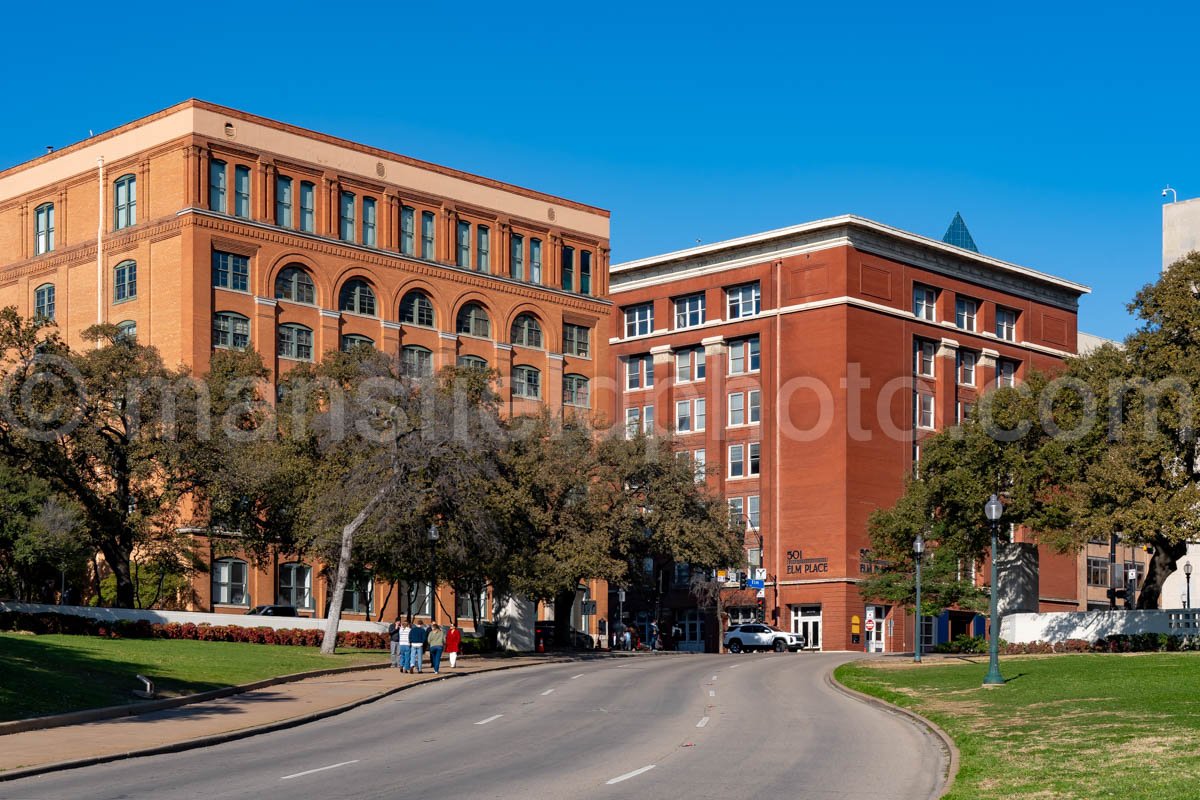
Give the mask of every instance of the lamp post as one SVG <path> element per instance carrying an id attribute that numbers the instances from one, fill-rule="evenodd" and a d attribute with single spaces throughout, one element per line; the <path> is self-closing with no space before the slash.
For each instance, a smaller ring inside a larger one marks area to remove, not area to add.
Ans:
<path id="1" fill-rule="evenodd" d="M 921 620 L 921 563 L 925 545 L 922 534 L 918 533 L 913 545 L 913 550 L 915 555 L 916 573 L 915 600 L 915 640 L 914 663 L 920 663 L 922 653 Z"/>
<path id="2" fill-rule="evenodd" d="M 1190 609 L 1191 605 L 1190 598 L 1190 580 L 1192 573 L 1192 566 L 1189 560 L 1184 565 L 1184 570 L 1186 586 L 1186 593 L 1185 608 Z"/>
<path id="3" fill-rule="evenodd" d="M 983 681 L 984 686 L 1004 685 L 1004 680 L 999 670 L 998 655 L 999 617 L 998 610 L 997 523 L 1003 512 L 1003 505 L 994 493 L 985 504 L 984 512 L 991 525 L 991 564 L 989 670 Z"/>
<path id="4" fill-rule="evenodd" d="M 437 601 L 436 555 L 436 548 L 440 533 L 436 524 L 431 524 L 428 529 L 427 536 L 431 549 L 431 568 L 430 591 L 430 614 L 431 622 L 436 621 Z"/>

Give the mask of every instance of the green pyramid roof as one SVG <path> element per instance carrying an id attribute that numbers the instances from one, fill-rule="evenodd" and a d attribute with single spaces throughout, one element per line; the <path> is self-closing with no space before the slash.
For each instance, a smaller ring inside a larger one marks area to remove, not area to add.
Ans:
<path id="1" fill-rule="evenodd" d="M 954 217 L 942 239 L 945 243 L 977 253 L 979 250 L 960 213 L 956 212 Z"/>

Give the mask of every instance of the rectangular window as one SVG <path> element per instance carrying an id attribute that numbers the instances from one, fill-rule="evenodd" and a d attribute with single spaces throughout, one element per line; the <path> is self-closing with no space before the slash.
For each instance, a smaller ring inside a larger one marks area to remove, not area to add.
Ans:
<path id="1" fill-rule="evenodd" d="M 421 258 L 428 260 L 435 260 L 435 213 L 428 211 L 423 211 L 421 233 L 422 237 L 421 252 Z"/>
<path id="2" fill-rule="evenodd" d="M 727 289 L 728 320 L 732 320 L 755 315 L 761 312 L 761 295 L 759 282 Z"/>
<path id="3" fill-rule="evenodd" d="M 926 393 L 914 393 L 916 422 L 918 428 L 931 430 L 934 428 L 934 396 Z"/>
<path id="4" fill-rule="evenodd" d="M 693 451 L 692 455 L 692 459 L 695 481 L 701 482 L 705 479 L 706 463 L 706 450 L 702 448 Z"/>
<path id="5" fill-rule="evenodd" d="M 524 237 L 519 234 L 512 234 L 510 241 L 510 277 L 516 280 L 524 280 Z"/>
<path id="6" fill-rule="evenodd" d="M 476 230 L 476 258 L 477 270 L 484 273 L 490 272 L 490 230 L 487 226 L 479 225 Z"/>
<path id="7" fill-rule="evenodd" d="M 581 326 L 568 323 L 563 324 L 563 338 L 564 342 L 563 351 L 566 355 L 589 357 L 589 349 L 590 329 L 585 326 Z"/>
<path id="8" fill-rule="evenodd" d="M 55 213 L 53 204 L 44 204 L 35 209 L 35 254 L 39 255 L 50 252 L 54 249 L 55 224 L 54 219 Z"/>
<path id="9" fill-rule="evenodd" d="M 640 408 L 636 407 L 626 409 L 625 417 L 626 421 L 626 437 L 632 439 L 637 435 L 640 427 Z"/>
<path id="10" fill-rule="evenodd" d="M 376 247 L 376 202 L 374 198 L 364 197 L 362 201 L 362 242 L 365 246 L 372 247 Z"/>
<path id="11" fill-rule="evenodd" d="M 291 178 L 284 176 L 277 176 L 276 181 L 275 212 L 275 222 L 278 226 L 291 228 L 293 224 L 293 203 L 292 192 L 293 182 Z"/>
<path id="12" fill-rule="evenodd" d="M 131 174 L 118 179 L 114 184 L 114 202 L 115 208 L 114 227 L 119 230 L 136 224 L 136 178 Z"/>
<path id="13" fill-rule="evenodd" d="M 682 350 L 675 353 L 675 379 L 677 383 L 690 382 L 692 379 L 692 350 Z"/>
<path id="14" fill-rule="evenodd" d="M 750 443 L 748 446 L 749 461 L 748 466 L 748 476 L 756 476 L 760 474 L 760 463 L 761 443 Z"/>
<path id="15" fill-rule="evenodd" d="M 997 361 L 996 380 L 997 387 L 1004 387 L 1011 388 L 1015 386 L 1017 366 L 1015 362 L 1004 360 Z"/>
<path id="16" fill-rule="evenodd" d="M 305 181 L 300 183 L 300 208 L 299 227 L 301 231 L 311 233 L 315 232 L 315 184 Z"/>
<path id="17" fill-rule="evenodd" d="M 225 162 L 217 160 L 212 160 L 209 166 L 209 210 L 220 213 L 226 213 L 226 187 L 227 175 Z"/>
<path id="18" fill-rule="evenodd" d="M 682 433 L 690 432 L 692 429 L 692 424 L 691 409 L 692 405 L 690 400 L 682 400 L 676 402 L 676 413 L 675 428 L 677 432 Z"/>
<path id="19" fill-rule="evenodd" d="M 931 378 L 935 376 L 934 368 L 935 364 L 936 346 L 934 342 L 923 340 L 917 340 L 915 346 L 915 359 L 914 370 L 917 375 Z"/>
<path id="20" fill-rule="evenodd" d="M 703 431 L 706 426 L 706 398 L 697 398 L 694 402 L 694 425 L 696 431 Z"/>
<path id="21" fill-rule="evenodd" d="M 534 238 L 530 240 L 529 265 L 529 279 L 531 283 L 542 284 L 542 243 L 540 239 Z"/>
<path id="22" fill-rule="evenodd" d="M 646 388 L 652 387 L 654 383 L 653 359 L 650 355 L 630 356 L 626 362 L 626 371 L 627 379 L 626 386 L 627 390 Z"/>
<path id="23" fill-rule="evenodd" d="M 470 242 L 471 224 L 460 220 L 457 224 L 456 255 L 456 263 L 458 267 L 469 268 L 470 264 Z"/>
<path id="24" fill-rule="evenodd" d="M 355 212 L 355 204 L 356 198 L 353 193 L 343 191 L 340 195 L 340 211 L 339 215 L 340 223 L 339 235 L 342 241 L 354 242 L 356 225 Z"/>
<path id="25" fill-rule="evenodd" d="M 1008 341 L 1016 341 L 1015 329 L 1017 314 L 1015 310 L 998 307 L 996 310 L 996 336 L 1000 339 Z"/>
<path id="26" fill-rule="evenodd" d="M 592 291 L 592 252 L 587 250 L 580 250 L 580 257 L 579 273 L 580 283 L 580 293 L 586 295 L 590 295 Z"/>
<path id="27" fill-rule="evenodd" d="M 135 298 L 137 293 L 136 280 L 136 262 L 128 261 L 120 264 L 115 268 L 114 285 L 114 303 Z"/>
<path id="28" fill-rule="evenodd" d="M 408 206 L 402 206 L 400 218 L 400 251 L 403 255 L 410 256 L 415 256 L 415 208 Z"/>
<path id="29" fill-rule="evenodd" d="M 748 405 L 747 415 L 749 423 L 760 423 L 760 398 L 761 392 L 758 390 L 752 390 L 747 393 Z"/>
<path id="30" fill-rule="evenodd" d="M 962 385 L 971 386 L 975 386 L 976 379 L 975 372 L 977 354 L 971 351 L 960 351 L 957 356 L 958 362 L 958 383 Z"/>
<path id="31" fill-rule="evenodd" d="M 647 335 L 653 332 L 653 306 L 651 302 L 626 308 L 624 312 L 625 320 L 625 337 L 630 337 Z"/>
<path id="32" fill-rule="evenodd" d="M 757 530 L 760 526 L 760 497 L 756 495 L 752 495 L 747 497 L 746 511 L 747 521 L 750 528 Z"/>
<path id="33" fill-rule="evenodd" d="M 235 165 L 235 198 L 234 215 L 243 218 L 250 218 L 250 168 L 243 165 Z"/>
<path id="34" fill-rule="evenodd" d="M 243 292 L 248 291 L 249 258 L 241 255 L 217 251 L 213 251 L 212 261 L 213 277 L 213 286 Z"/>
<path id="35" fill-rule="evenodd" d="M 1089 586 L 1105 587 L 1109 586 L 1109 576 L 1110 572 L 1109 567 L 1110 562 L 1107 558 L 1087 557 L 1087 564 L 1088 575 L 1087 582 Z"/>
<path id="36" fill-rule="evenodd" d="M 654 420 L 655 418 L 653 405 L 643 406 L 642 414 L 643 432 L 648 436 L 653 435 L 654 431 Z"/>
<path id="37" fill-rule="evenodd" d="M 574 291 L 574 259 L 575 251 L 573 247 L 563 246 L 561 252 L 561 284 L 563 289 L 567 291 Z"/>
<path id="38" fill-rule="evenodd" d="M 729 374 L 744 374 L 748 372 L 757 372 L 760 368 L 760 359 L 759 338 L 755 336 L 748 339 L 731 342 L 729 352 Z"/>
<path id="39" fill-rule="evenodd" d="M 746 525 L 745 518 L 744 498 L 740 497 L 733 497 L 728 499 L 729 514 L 731 523 L 743 527 Z"/>
<path id="40" fill-rule="evenodd" d="M 35 318 L 42 320 L 54 321 L 56 317 L 56 287 L 52 284 L 48 284 L 38 287 L 35 291 Z"/>
<path id="41" fill-rule="evenodd" d="M 936 305 L 937 293 L 934 288 L 914 284 L 913 301 L 913 313 L 919 319 L 927 321 L 936 321 Z"/>
<path id="42" fill-rule="evenodd" d="M 961 424 L 965 421 L 969 420 L 973 408 L 973 404 L 962 402 L 958 402 L 956 405 L 956 424 Z"/>
<path id="43" fill-rule="evenodd" d="M 728 408 L 729 426 L 740 425 L 745 424 L 745 397 L 743 392 L 736 392 L 728 394 Z"/>
<path id="44" fill-rule="evenodd" d="M 977 301 L 969 298 L 958 297 L 956 300 L 956 327 L 966 331 L 974 332 L 976 328 Z"/>
<path id="45" fill-rule="evenodd" d="M 675 307 L 675 328 L 680 329 L 697 326 L 705 322 L 705 295 L 701 293 L 679 298 L 674 301 Z"/>
<path id="46" fill-rule="evenodd" d="M 746 469 L 745 458 L 745 446 L 740 444 L 735 445 L 730 445 L 728 449 L 729 457 L 729 470 L 728 474 L 730 478 L 737 478 L 744 477 Z"/>

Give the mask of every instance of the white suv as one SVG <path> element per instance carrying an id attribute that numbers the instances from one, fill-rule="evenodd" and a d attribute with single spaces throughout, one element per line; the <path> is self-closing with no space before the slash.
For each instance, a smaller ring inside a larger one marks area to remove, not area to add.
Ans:
<path id="1" fill-rule="evenodd" d="M 789 633 L 776 629 L 761 623 L 750 623 L 730 627 L 723 637 L 723 644 L 730 652 L 737 653 L 753 650 L 772 650 L 776 652 L 797 651 L 805 647 L 805 640 L 801 634 Z"/>

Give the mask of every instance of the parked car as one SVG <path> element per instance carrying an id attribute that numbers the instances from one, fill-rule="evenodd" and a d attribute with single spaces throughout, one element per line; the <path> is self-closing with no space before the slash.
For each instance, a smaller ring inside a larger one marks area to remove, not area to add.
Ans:
<path id="1" fill-rule="evenodd" d="M 571 627 L 568 632 L 568 637 L 569 646 L 578 649 L 594 649 L 595 645 L 594 637 Z M 539 621 L 534 624 L 536 637 L 541 637 L 547 648 L 555 645 L 555 623 L 551 621 Z"/>
<path id="2" fill-rule="evenodd" d="M 750 624 L 735 625 L 728 629 L 723 638 L 723 645 L 734 654 L 754 650 L 772 650 L 776 652 L 797 651 L 806 646 L 803 635 L 783 631 L 761 623 L 748 623 Z"/>
<path id="3" fill-rule="evenodd" d="M 246 615 L 278 616 L 295 617 L 299 616 L 297 610 L 294 606 L 284 605 L 259 605 L 247 611 Z"/>

